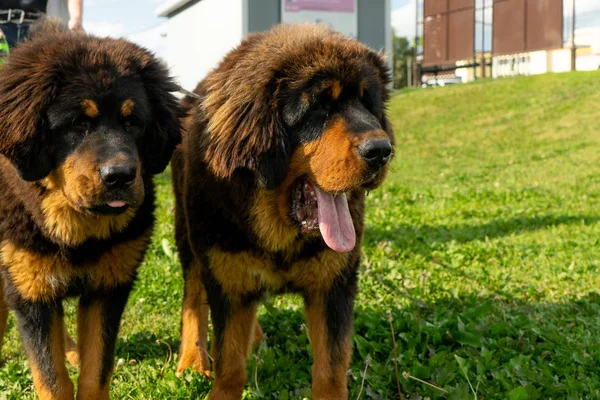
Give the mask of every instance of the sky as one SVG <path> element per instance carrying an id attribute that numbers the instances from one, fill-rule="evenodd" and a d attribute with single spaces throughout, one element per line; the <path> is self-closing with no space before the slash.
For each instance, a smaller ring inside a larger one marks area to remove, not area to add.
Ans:
<path id="1" fill-rule="evenodd" d="M 155 52 L 158 56 L 166 57 L 167 48 L 166 33 L 166 19 L 157 17 L 155 13 L 156 8 L 165 2 L 165 0 L 83 0 L 83 26 L 86 31 L 100 36 L 125 37 Z"/>
<path id="2" fill-rule="evenodd" d="M 156 17 L 155 11 L 158 6 L 162 4 L 167 0 L 83 0 L 84 6 L 84 28 L 89 32 L 102 36 L 125 37 L 143 46 L 147 47 L 162 57 L 166 57 L 167 50 L 166 29 L 166 19 Z M 392 25 L 397 35 L 412 38 L 415 34 L 415 5 L 417 0 L 391 0 L 392 8 Z M 600 26 L 600 0 L 576 0 L 577 27 Z M 565 17 L 571 9 L 571 0 L 565 0 Z M 475 0 L 478 4 L 483 0 Z"/>
<path id="3" fill-rule="evenodd" d="M 415 26 L 416 10 L 415 8 L 416 0 L 392 0 L 392 15 L 391 13 L 392 26 L 397 36 L 402 36 L 411 38 L 415 36 Z"/>

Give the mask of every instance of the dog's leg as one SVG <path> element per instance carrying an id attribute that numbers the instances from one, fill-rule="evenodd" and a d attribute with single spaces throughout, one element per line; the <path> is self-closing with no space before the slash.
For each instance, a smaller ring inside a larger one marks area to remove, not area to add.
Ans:
<path id="1" fill-rule="evenodd" d="M 79 356 L 76 343 L 75 342 L 65 329 L 64 341 L 65 351 L 66 358 L 70 365 L 74 367 L 79 367 Z"/>
<path id="2" fill-rule="evenodd" d="M 203 374 L 211 379 L 211 374 L 209 356 L 207 348 L 208 320 L 209 309 L 206 292 L 201 281 L 200 270 L 201 267 L 197 261 L 192 263 L 185 272 L 185 281 L 182 319 L 181 342 L 177 371 L 181 372 L 194 365 L 194 370 Z"/>
<path id="3" fill-rule="evenodd" d="M 0 364 L 2 360 L 2 348 L 4 336 L 7 324 L 8 315 L 9 309 L 4 298 L 2 277 L 0 275 Z"/>
<path id="4" fill-rule="evenodd" d="M 245 304 L 242 300 L 224 296 L 220 293 L 220 289 L 214 290 L 214 286 L 212 290 L 207 287 L 213 325 L 213 340 L 212 353 L 214 358 L 215 382 L 208 400 L 236 400 L 241 398 L 246 381 L 246 361 L 251 347 L 251 343 L 255 332 L 256 316 L 256 304 Z"/>
<path id="5" fill-rule="evenodd" d="M 41 302 L 34 302 L 18 299 L 13 305 L 16 314 L 22 342 L 28 357 L 35 387 L 40 400 L 73 400 L 74 395 L 73 386 L 66 369 L 64 351 L 64 334 L 63 309 L 61 303 L 56 304 Z"/>
<path id="6" fill-rule="evenodd" d="M 256 321 L 255 326 L 255 328 L 253 340 L 253 345 L 259 345 L 262 341 L 264 337 L 264 332 L 258 321 Z"/>
<path id="7" fill-rule="evenodd" d="M 113 368 L 115 353 L 115 346 L 120 322 L 132 285 L 125 284 L 116 288 L 97 291 L 81 297 L 78 312 L 78 340 L 81 371 L 78 382 L 77 400 L 109 400 L 109 383 Z"/>
<path id="8" fill-rule="evenodd" d="M 356 289 L 356 277 L 334 283 L 326 293 L 308 293 L 306 308 L 307 321 L 314 359 L 312 370 L 312 399 L 317 400 L 335 400 L 348 398 L 347 380 L 346 375 L 350 363 L 352 347 L 351 343 L 353 306 Z"/>

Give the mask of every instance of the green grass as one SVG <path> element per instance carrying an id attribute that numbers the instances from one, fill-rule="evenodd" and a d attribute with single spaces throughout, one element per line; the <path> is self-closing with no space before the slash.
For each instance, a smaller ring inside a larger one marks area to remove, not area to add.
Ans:
<path id="1" fill-rule="evenodd" d="M 393 321 L 400 371 L 443 387 L 449 394 L 400 375 L 404 399 L 600 399 L 600 72 L 559 74 L 479 82 L 473 84 L 398 93 L 393 99 L 389 111 L 397 136 L 397 154 L 390 177 L 382 188 L 369 194 L 366 236 L 360 290 L 356 306 L 353 362 L 349 372 L 350 398 L 357 398 L 367 358 L 373 360 L 368 364 L 362 399 L 398 399 L 394 365 L 394 349 L 387 311 Z M 175 361 L 164 368 L 169 353 L 166 345 L 156 343 L 157 338 L 167 343 L 177 352 L 182 282 L 172 235 L 173 202 L 168 174 L 157 177 L 159 196 L 158 228 L 126 311 L 117 348 L 117 358 L 125 360 L 112 377 L 112 399 L 173 399 L 204 398 L 212 383 L 193 373 L 175 376 Z M 309 398 L 311 353 L 298 297 L 272 298 L 267 307 L 260 308 L 260 320 L 267 338 L 249 359 L 246 398 L 291 399 Z M 11 315 L 4 353 L 7 362 L 0 368 L 0 399 L 33 399 L 31 378 L 18 338 L 14 319 Z"/>

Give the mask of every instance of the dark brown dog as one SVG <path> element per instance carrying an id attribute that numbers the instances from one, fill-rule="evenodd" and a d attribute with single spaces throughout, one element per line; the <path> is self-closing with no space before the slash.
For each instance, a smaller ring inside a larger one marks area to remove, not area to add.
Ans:
<path id="1" fill-rule="evenodd" d="M 179 371 L 194 364 L 196 370 L 209 374 L 210 370 L 206 349 L 208 302 L 214 329 L 213 349 L 215 380 L 210 399 L 240 399 L 246 380 L 246 360 L 255 329 L 257 304 L 265 292 L 294 292 L 303 296 L 314 357 L 312 375 L 313 399 L 347 399 L 346 373 L 350 363 L 353 302 L 356 293 L 366 191 L 376 188 L 384 179 L 392 156 L 393 134 L 385 113 L 389 80 L 388 69 L 382 57 L 356 41 L 318 25 L 298 26 L 279 26 L 268 32 L 251 37 L 230 53 L 195 91 L 204 99 L 197 105 L 190 97 L 183 101 L 193 112 L 184 120 L 187 130 L 181 148 L 175 151 L 172 165 L 176 197 L 176 229 L 179 252 L 185 275 L 185 289 Z"/>
<path id="2" fill-rule="evenodd" d="M 138 268 L 149 242 L 153 226 L 154 194 L 152 175 L 164 170 L 180 138 L 179 105 L 171 92 L 176 90 L 165 69 L 149 52 L 124 40 L 101 39 L 72 33 L 47 34 L 39 27 L 38 38 L 23 44 L 13 51 L 9 63 L 0 69 L 0 239 L 0 270 L 5 302 L 0 290 L 0 345 L 8 314 L 6 304 L 15 311 L 23 344 L 29 360 L 37 393 L 41 399 L 74 399 L 74 389 L 64 363 L 65 349 L 62 299 L 71 296 L 80 296 L 78 312 L 78 336 L 80 372 L 76 399 L 109 399 L 108 388 L 113 366 L 115 343 L 121 317 Z"/>

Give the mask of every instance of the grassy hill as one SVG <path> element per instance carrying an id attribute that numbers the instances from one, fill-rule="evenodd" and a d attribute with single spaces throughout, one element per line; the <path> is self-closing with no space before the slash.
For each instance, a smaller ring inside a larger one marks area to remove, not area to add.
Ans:
<path id="1" fill-rule="evenodd" d="M 388 110 L 396 131 L 397 145 L 393 170 L 385 186 L 369 195 L 361 284 L 355 315 L 354 355 L 350 375 L 351 399 L 358 397 L 366 370 L 361 399 L 398 399 L 394 360 L 398 362 L 401 390 L 405 399 L 599 399 L 600 393 L 600 72 L 524 77 L 397 93 Z M 175 361 L 165 366 L 169 353 L 166 343 L 177 353 L 182 285 L 172 234 L 172 198 L 168 173 L 158 177 L 160 210 L 155 238 L 126 311 L 117 348 L 118 367 L 112 380 L 112 399 L 175 399 L 204 398 L 212 384 L 197 374 L 186 372 L 183 377 L 175 376 Z M 291 399 L 310 397 L 310 352 L 299 298 L 273 298 L 259 313 L 267 338 L 249 359 L 246 398 Z M 33 399 L 31 380 L 18 339 L 15 319 L 11 316 L 4 354 L 6 362 L 0 369 L 0 399 Z M 421 383 L 412 377 L 432 383 L 444 391 Z M 393 326 L 397 357 L 394 352 L 390 320 Z M 74 319 L 69 307 L 70 328 Z"/>

